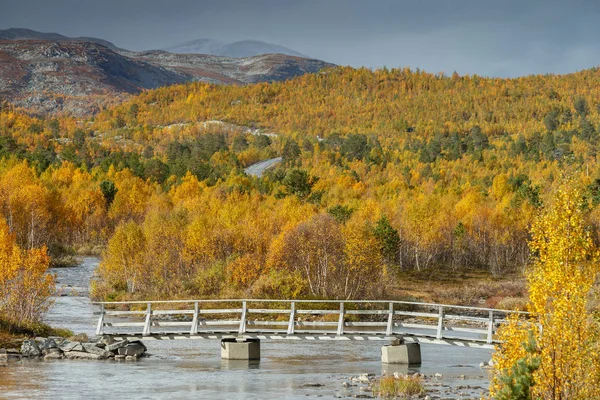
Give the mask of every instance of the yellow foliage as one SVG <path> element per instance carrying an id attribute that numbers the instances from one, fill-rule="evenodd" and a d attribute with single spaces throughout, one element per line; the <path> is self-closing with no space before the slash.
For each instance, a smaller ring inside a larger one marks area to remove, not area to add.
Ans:
<path id="1" fill-rule="evenodd" d="M 600 353 L 598 347 L 598 323 L 593 318 L 589 309 L 589 298 L 591 289 L 599 272 L 598 261 L 598 251 L 592 239 L 590 231 L 586 229 L 582 209 L 582 191 L 576 188 L 563 187 L 558 191 L 553 207 L 536 220 L 531 230 L 532 238 L 530 245 L 537 257 L 527 275 L 530 297 L 529 309 L 533 319 L 527 324 L 518 324 L 514 319 L 505 327 L 500 337 L 507 342 L 496 351 L 494 357 L 497 373 L 492 387 L 493 393 L 497 393 L 500 383 L 497 377 L 525 356 L 522 344 L 529 331 L 533 332 L 542 366 L 534 373 L 535 385 L 532 390 L 533 398 L 548 399 L 600 399 Z"/>
<path id="2" fill-rule="evenodd" d="M 51 297 L 54 292 L 54 278 L 47 273 L 50 261 L 45 247 L 23 250 L 17 244 L 15 235 L 10 233 L 9 228 L 4 220 L 0 217 L 0 317 L 15 323 L 32 322 L 39 322 L 51 304 Z"/>

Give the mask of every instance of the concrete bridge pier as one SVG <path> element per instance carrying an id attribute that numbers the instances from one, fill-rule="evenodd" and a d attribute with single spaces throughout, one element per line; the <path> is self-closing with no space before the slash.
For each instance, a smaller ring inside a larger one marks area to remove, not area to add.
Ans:
<path id="1" fill-rule="evenodd" d="M 421 365 L 421 352 L 419 343 L 406 343 L 401 339 L 396 339 L 389 345 L 382 346 L 381 351 L 382 363 L 387 364 L 398 364 L 417 365 Z"/>
<path id="2" fill-rule="evenodd" d="M 223 338 L 221 341 L 221 358 L 227 360 L 260 360 L 260 339 L 248 338 Z"/>

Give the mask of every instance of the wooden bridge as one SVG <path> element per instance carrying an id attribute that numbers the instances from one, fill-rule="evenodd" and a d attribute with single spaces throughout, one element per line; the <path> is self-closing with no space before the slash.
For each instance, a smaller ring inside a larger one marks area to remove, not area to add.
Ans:
<path id="1" fill-rule="evenodd" d="M 93 303 L 100 306 L 97 335 L 106 334 L 121 338 L 143 338 L 160 340 L 183 339 L 227 339 L 231 338 L 287 340 L 388 340 L 401 339 L 405 343 L 425 343 L 484 348 L 492 348 L 496 344 L 495 333 L 498 326 L 504 322 L 508 314 L 523 312 L 485 308 L 402 301 L 364 301 L 239 299 L 235 300 L 194 300 L 111 302 Z"/>

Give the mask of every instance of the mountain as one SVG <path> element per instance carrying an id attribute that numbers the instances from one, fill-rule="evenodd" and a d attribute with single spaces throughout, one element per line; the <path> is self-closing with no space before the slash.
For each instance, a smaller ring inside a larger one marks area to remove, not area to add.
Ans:
<path id="1" fill-rule="evenodd" d="M 314 73 L 325 67 L 330 67 L 335 65 L 319 60 L 279 54 L 268 54 L 242 58 L 236 58 L 197 54 L 175 54 L 164 51 L 148 51 L 137 53 L 124 53 L 133 59 L 161 67 L 190 77 L 190 80 L 198 80 L 220 84 L 244 84 L 261 82 L 282 81 L 308 73 Z"/>
<path id="2" fill-rule="evenodd" d="M 227 44 L 223 42 L 214 40 L 213 39 L 203 38 L 182 43 L 162 49 L 163 50 L 173 53 L 186 54 L 201 54 L 218 55 L 222 55 L 222 50 Z"/>
<path id="3" fill-rule="evenodd" d="M 278 81 L 313 72 L 332 65 L 322 61 L 276 54 L 245 58 L 232 58 L 193 54 L 174 54 L 163 51 L 136 52 L 116 51 L 98 43 L 79 40 L 59 41 L 13 39 L 0 41 L 0 97 L 36 112 L 49 113 L 62 111 L 77 115 L 95 113 L 104 105 L 118 102 L 124 95 L 136 93 L 149 89 L 196 80 L 219 84 L 244 84 L 257 82 Z"/>
<path id="4" fill-rule="evenodd" d="M 276 53 L 300 57 L 307 57 L 300 53 L 285 47 L 255 40 L 249 40 L 239 41 L 232 43 L 225 43 L 210 39 L 198 39 L 162 49 L 174 53 L 185 53 L 206 54 L 238 58 L 250 57 L 259 55 Z"/>
<path id="5" fill-rule="evenodd" d="M 0 30 L 0 40 L 35 40 L 58 41 L 90 42 L 100 44 L 114 50 L 122 50 L 110 42 L 102 39 L 91 37 L 69 37 L 56 33 L 45 33 L 23 28 L 8 28 L 10 29 Z"/>
<path id="6" fill-rule="evenodd" d="M 186 82 L 187 78 L 179 73 L 123 56 L 102 45 L 89 42 L 56 42 L 25 40 L 0 41 L 0 96 L 22 106 L 39 111 L 53 111 L 64 110 L 79 114 L 91 111 L 96 107 L 94 97 L 102 99 L 124 93 L 137 93 L 143 90 L 171 84 Z"/>

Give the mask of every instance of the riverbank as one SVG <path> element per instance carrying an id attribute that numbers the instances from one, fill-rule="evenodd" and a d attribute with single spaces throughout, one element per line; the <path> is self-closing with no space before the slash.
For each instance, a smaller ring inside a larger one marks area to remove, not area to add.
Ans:
<path id="1" fill-rule="evenodd" d="M 395 279 L 390 294 L 390 298 L 425 302 L 504 309 L 525 310 L 528 299 L 526 282 L 522 273 L 515 273 L 500 277 L 494 276 L 487 271 L 468 269 L 458 269 L 453 271 L 445 269 L 431 269 L 423 271 L 408 271 L 399 273 Z"/>
<path id="2" fill-rule="evenodd" d="M 54 328 L 46 324 L 42 323 L 23 325 L 16 324 L 0 319 L 0 348 L 20 348 L 23 342 L 24 341 L 30 338 L 44 336 L 50 337 L 50 336 L 66 338 L 73 336 L 73 332 L 68 329 L 60 328 Z"/>

